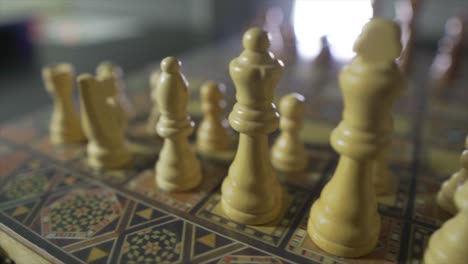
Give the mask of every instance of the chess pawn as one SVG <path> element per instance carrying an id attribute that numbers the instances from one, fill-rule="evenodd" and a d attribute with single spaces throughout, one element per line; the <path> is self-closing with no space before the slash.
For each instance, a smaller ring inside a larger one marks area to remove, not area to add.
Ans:
<path id="1" fill-rule="evenodd" d="M 122 109 L 116 96 L 116 90 L 114 77 L 96 78 L 89 74 L 81 74 L 78 79 L 80 94 L 82 125 L 85 133 L 88 139 L 87 151 L 88 157 L 88 163 L 93 167 L 100 169 L 115 169 L 122 168 L 131 162 L 131 154 L 128 149 L 125 141 L 126 117 Z"/>
<path id="2" fill-rule="evenodd" d="M 458 186 L 464 183 L 468 178 L 468 135 L 465 141 L 465 149 L 462 154 L 460 158 L 461 169 L 455 173 L 448 179 L 443 183 L 439 192 L 436 199 L 437 204 L 446 211 L 454 215 L 457 211 L 456 207 L 454 203 L 453 196 Z"/>
<path id="3" fill-rule="evenodd" d="M 278 128 L 278 115 L 273 100 L 274 89 L 283 71 L 283 63 L 275 58 L 268 50 L 270 42 L 268 33 L 258 28 L 252 28 L 245 33 L 242 42 L 245 49 L 239 56 L 230 62 L 229 71 L 236 88 L 236 97 L 237 101 L 229 117 L 229 122 L 234 129 L 240 133 L 237 152 L 222 186 L 221 206 L 226 216 L 233 220 L 243 224 L 258 225 L 267 223 L 277 218 L 280 212 L 282 199 L 282 189 L 271 163 L 269 155 L 268 134 Z"/>
<path id="4" fill-rule="evenodd" d="M 45 67 L 42 71 L 42 74 L 46 89 L 52 97 L 54 101 L 54 106 L 50 123 L 50 139 L 53 144 L 74 144 L 86 142 L 86 138 L 83 132 L 78 114 L 74 106 L 72 98 L 73 88 L 73 68 L 71 64 L 64 63 L 49 67 Z"/>
<path id="5" fill-rule="evenodd" d="M 224 95 L 225 87 L 223 84 L 219 84 L 213 81 L 206 81 L 201 87 L 200 95 L 201 95 L 201 105 L 204 116 L 197 131 L 197 138 L 196 142 L 198 151 L 203 154 L 204 153 L 208 154 L 229 151 L 232 145 L 232 140 L 227 120 L 223 116 L 223 112 L 226 106 L 226 102 L 224 100 Z"/>
<path id="6" fill-rule="evenodd" d="M 447 221 L 437 230 L 433 233 L 429 240 L 427 248 L 424 255 L 424 264 L 438 264 L 442 263 L 459 264 L 463 264 L 467 263 L 468 257 L 468 252 L 467 248 L 468 242 L 468 183 L 466 180 L 465 183 L 457 189 L 454 196 L 455 202 L 458 208 L 458 213 L 452 218 Z"/>
<path id="7" fill-rule="evenodd" d="M 281 98 L 279 106 L 280 114 L 280 123 L 281 133 L 276 140 L 271 151 L 272 155 L 271 159 L 274 168 L 280 171 L 289 172 L 303 171 L 307 164 L 307 160 L 305 148 L 303 141 L 300 138 L 299 133 L 302 126 L 302 122 L 304 113 L 304 102 L 305 100 L 303 96 L 297 93 L 292 93 Z"/>
<path id="8" fill-rule="evenodd" d="M 152 106 L 149 115 L 146 127 L 147 133 L 152 136 L 159 136 L 156 131 L 156 127 L 160 116 L 160 114 L 156 101 L 157 101 L 156 96 L 156 90 L 160 72 L 158 71 L 154 71 L 150 76 L 150 80 L 149 80 L 151 92 L 150 99 L 151 97 Z"/>
<path id="9" fill-rule="evenodd" d="M 122 68 L 108 61 L 104 61 L 99 64 L 96 69 L 96 77 L 100 79 L 109 77 L 113 77 L 115 83 L 116 91 L 116 95 L 120 106 L 124 111 L 126 115 L 127 121 L 128 123 L 128 116 L 135 116 L 135 111 L 127 95 L 125 90 L 125 86 L 123 80 L 123 72 Z"/>
<path id="10" fill-rule="evenodd" d="M 354 45 L 354 50 L 357 54 L 353 61 L 342 70 L 339 76 L 339 82 L 343 95 L 344 103 L 343 120 L 332 133 L 330 141 L 333 148 L 341 155 L 337 167 L 333 176 L 323 189 L 320 196 L 312 206 L 307 227 L 308 233 L 314 243 L 326 252 L 343 257 L 358 257 L 370 253 L 376 246 L 380 232 L 381 221 L 377 209 L 377 202 L 372 177 L 374 162 L 379 159 L 386 146 L 390 144 L 391 135 L 388 129 L 391 118 L 391 108 L 398 95 L 402 92 L 404 81 L 395 61 L 401 52 L 400 35 L 400 30 L 397 24 L 389 20 L 374 18 L 364 26 L 363 30 Z"/>
<path id="11" fill-rule="evenodd" d="M 157 86 L 156 93 L 157 104 L 159 108 L 160 116 L 157 126 L 157 132 L 164 140 L 163 146 L 156 167 L 156 176 L 157 186 L 164 191 L 175 192 L 186 191 L 197 187 L 200 183 L 202 178 L 200 164 L 194 153 L 188 140 L 188 136 L 194 131 L 194 124 L 187 112 L 188 97 L 187 82 L 185 78 L 180 71 L 180 61 L 173 57 L 167 57 L 161 63 L 161 72 Z"/>

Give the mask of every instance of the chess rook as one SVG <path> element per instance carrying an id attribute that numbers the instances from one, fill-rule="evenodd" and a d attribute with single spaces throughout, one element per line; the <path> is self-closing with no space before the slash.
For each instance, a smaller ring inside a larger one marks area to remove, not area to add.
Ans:
<path id="1" fill-rule="evenodd" d="M 433 233 L 429 240 L 428 246 L 424 255 L 424 264 L 431 264 L 447 263 L 454 264 L 463 264 L 467 263 L 468 257 L 468 252 L 467 248 L 468 240 L 468 181 L 464 181 L 466 182 L 456 190 L 454 198 L 459 211 L 455 216 L 444 223 L 441 228 Z"/>
<path id="2" fill-rule="evenodd" d="M 201 87 L 200 95 L 203 114 L 203 119 L 200 124 L 197 133 L 197 138 L 196 143 L 198 152 L 207 154 L 221 152 L 230 150 L 232 143 L 232 138 L 229 129 L 228 121 L 223 116 L 223 112 L 226 106 L 226 102 L 224 100 L 225 85 L 217 83 L 213 81 L 206 81 Z"/>
<path id="3" fill-rule="evenodd" d="M 305 148 L 303 141 L 300 138 L 299 133 L 302 126 L 302 122 L 304 115 L 304 102 L 305 100 L 303 96 L 297 93 L 292 93 L 281 98 L 279 105 L 280 115 L 280 123 L 281 133 L 276 140 L 272 148 L 272 156 L 271 158 L 274 168 L 280 171 L 289 172 L 303 171 L 307 164 L 307 160 Z"/>
<path id="4" fill-rule="evenodd" d="M 373 174 L 382 171 L 375 169 L 375 162 L 381 162 L 381 156 L 391 140 L 391 108 L 394 102 L 404 87 L 404 81 L 395 61 L 401 52 L 400 31 L 398 25 L 391 21 L 382 19 L 373 19 L 365 25 L 361 34 L 354 45 L 354 50 L 357 54 L 353 61 L 342 70 L 339 76 L 339 81 L 344 100 L 343 119 L 331 135 L 331 145 L 341 155 L 337 167 L 333 176 L 323 189 L 319 198 L 312 206 L 307 229 L 312 241 L 322 249 L 334 255 L 346 257 L 358 257 L 370 253 L 376 245 L 379 237 L 381 221 L 377 211 L 377 204 L 375 190 L 372 180 Z"/>
<path id="5" fill-rule="evenodd" d="M 78 78 L 81 108 L 81 119 L 83 128 L 88 140 L 87 150 L 88 158 L 88 163 L 93 167 L 101 169 L 116 169 L 124 167 L 131 162 L 131 154 L 127 147 L 125 139 L 126 121 L 126 116 L 122 109 L 116 96 L 117 90 L 113 77 L 100 78 L 96 78 L 89 74 L 81 74 Z"/>
<path id="6" fill-rule="evenodd" d="M 162 190 L 172 192 L 177 192 L 186 191 L 197 187 L 200 183 L 202 178 L 200 164 L 194 153 L 188 140 L 188 136 L 194 131 L 194 124 L 187 112 L 188 96 L 187 88 L 188 84 L 180 69 L 181 63 L 175 57 L 167 57 L 161 63 L 161 73 L 159 77 L 156 92 L 156 96 L 157 104 L 159 108 L 160 116 L 157 126 L 157 132 L 164 140 L 163 146 L 156 167 L 156 178 L 157 186 Z"/>
<path id="7" fill-rule="evenodd" d="M 50 139 L 53 144 L 74 144 L 86 142 L 86 138 L 83 132 L 78 114 L 74 106 L 72 98 L 74 75 L 72 65 L 64 63 L 53 66 L 44 68 L 42 74 L 46 89 L 53 99 L 54 105 L 49 128 L 50 132 Z"/>
<path id="8" fill-rule="evenodd" d="M 258 28 L 251 28 L 243 36 L 244 51 L 236 58 L 231 61 L 229 67 L 230 74 L 236 87 L 236 97 L 237 101 L 229 117 L 229 122 L 234 129 L 240 133 L 238 148 L 234 160 L 222 185 L 221 205 L 224 212 L 228 217 L 239 223 L 257 225 L 272 221 L 280 214 L 282 190 L 270 160 L 268 141 L 268 134 L 278 128 L 278 114 L 275 106 L 272 102 L 275 87 L 283 71 L 283 63 L 279 60 L 269 51 L 270 41 L 268 33 Z"/>
<path id="9" fill-rule="evenodd" d="M 457 211 L 453 198 L 456 189 L 468 179 L 468 135 L 465 140 L 465 149 L 462 154 L 460 158 L 461 169 L 455 173 L 448 179 L 443 183 L 439 192 L 436 199 L 437 204 L 446 211 L 454 215 Z"/>

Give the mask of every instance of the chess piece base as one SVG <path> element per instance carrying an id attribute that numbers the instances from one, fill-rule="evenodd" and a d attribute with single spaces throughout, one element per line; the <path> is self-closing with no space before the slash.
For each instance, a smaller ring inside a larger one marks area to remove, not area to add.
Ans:
<path id="1" fill-rule="evenodd" d="M 200 171 L 201 170 L 196 168 L 192 170 L 191 171 L 187 176 L 192 179 L 194 179 L 193 181 L 189 181 L 185 184 L 178 184 L 170 182 L 165 180 L 160 177 L 156 177 L 156 180 L 158 188 L 164 191 L 169 192 L 181 192 L 190 190 L 195 188 L 200 184 L 202 179 Z"/>
<path id="2" fill-rule="evenodd" d="M 225 214 L 231 219 L 235 221 L 243 224 L 252 225 L 260 225 L 265 224 L 271 222 L 277 218 L 280 212 L 281 208 L 280 203 L 281 205 L 281 197 L 277 196 L 278 201 L 274 203 L 275 206 L 263 212 L 257 213 L 253 213 L 243 212 L 234 208 L 227 203 L 224 199 L 221 199 L 221 206 Z"/>
<path id="3" fill-rule="evenodd" d="M 163 147 L 160 153 L 160 159 L 156 165 L 156 180 L 158 188 L 164 191 L 171 192 L 178 192 L 187 191 L 196 187 L 201 183 L 202 178 L 200 164 L 192 150 L 190 145 L 186 139 L 186 135 L 180 134 L 180 136 L 165 140 Z"/>
<path id="4" fill-rule="evenodd" d="M 357 161 L 342 155 L 339 162 L 336 170 L 332 178 L 323 189 L 319 199 L 312 206 L 308 222 L 308 233 L 314 243 L 323 250 L 334 255 L 345 257 L 358 257 L 363 256 L 371 252 L 377 244 L 381 225 L 381 220 L 377 210 L 377 205 L 373 188 L 370 178 L 372 169 L 371 165 L 361 161 Z"/>
<path id="5" fill-rule="evenodd" d="M 359 241 L 347 241 L 348 245 L 358 244 L 358 242 L 361 246 L 357 247 L 348 246 L 331 241 L 321 234 L 320 229 L 316 229 L 313 223 L 309 217 L 309 219 L 307 227 L 307 231 L 312 240 L 318 247 L 327 252 L 337 256 L 353 258 L 362 256 L 366 255 L 372 251 L 376 246 L 379 238 L 375 236 L 364 243 L 360 238 Z M 380 226 L 380 220 L 379 223 Z"/>
<path id="6" fill-rule="evenodd" d="M 127 148 L 126 148 L 124 144 L 121 148 L 117 148 L 109 150 L 110 149 L 104 149 L 94 144 L 88 144 L 87 148 L 88 158 L 88 164 L 92 167 L 99 169 L 105 168 L 106 169 L 116 169 L 124 167 L 130 163 L 131 159 L 131 155 Z"/>

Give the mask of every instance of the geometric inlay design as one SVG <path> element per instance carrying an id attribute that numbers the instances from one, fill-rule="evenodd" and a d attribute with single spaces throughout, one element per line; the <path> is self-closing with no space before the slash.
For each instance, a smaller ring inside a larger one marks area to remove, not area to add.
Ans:
<path id="1" fill-rule="evenodd" d="M 151 227 L 137 231 L 134 233 L 127 235 L 122 247 L 118 263 L 171 263 L 179 261 L 182 257 L 182 250 L 185 230 L 185 226 L 183 220 L 176 220 L 171 222 Z"/>
<path id="2" fill-rule="evenodd" d="M 217 250 L 233 243 L 233 241 L 225 237 L 212 232 L 200 227 L 194 227 L 193 235 L 192 240 L 192 256 L 196 256 L 204 254 L 212 251 Z"/>
<path id="3" fill-rule="evenodd" d="M 42 210 L 41 215 L 41 219 L 42 235 L 48 238 L 59 238 L 80 239 L 89 238 L 104 228 L 112 222 L 121 216 L 122 208 L 120 203 L 114 192 L 101 189 L 95 189 L 85 190 L 79 189 L 68 194 L 54 202 Z"/>
<path id="4" fill-rule="evenodd" d="M 110 263 L 109 262 L 111 257 L 115 242 L 114 238 L 113 240 L 106 241 L 102 243 L 73 252 L 72 253 L 74 256 L 78 258 L 87 263 L 98 264 Z"/>
<path id="5" fill-rule="evenodd" d="M 18 176 L 7 183 L 0 194 L 0 202 L 16 200 L 21 200 L 40 195 L 49 189 L 50 182 L 50 178 L 54 175 L 54 171 L 37 171 Z"/>
<path id="6" fill-rule="evenodd" d="M 189 211 L 194 207 L 216 187 L 226 174 L 226 166 L 222 166 L 210 163 L 202 163 L 202 170 L 204 175 L 208 175 L 210 177 L 204 177 L 202 183 L 197 188 L 184 192 L 165 192 L 160 190 L 156 184 L 155 175 L 154 170 L 150 169 L 145 170 L 128 182 L 126 188 L 134 192 L 171 207 L 185 212 Z"/>
<path id="7" fill-rule="evenodd" d="M 343 259 L 335 256 L 323 251 L 312 242 L 307 232 L 307 224 L 308 214 L 306 214 L 300 225 L 294 232 L 286 246 L 286 250 L 318 263 L 361 263 L 362 261 L 392 263 L 397 262 L 401 242 L 402 224 L 400 219 L 386 216 L 382 216 L 381 229 L 378 243 L 375 249 L 368 255 L 354 259 Z"/>
<path id="8" fill-rule="evenodd" d="M 141 203 L 140 203 L 135 206 L 135 207 L 133 211 L 132 216 L 129 222 L 129 226 L 132 227 L 136 225 L 138 225 L 154 220 L 159 219 L 168 215 L 161 212 L 160 211 L 153 208 L 145 205 Z"/>
<path id="9" fill-rule="evenodd" d="M 17 205 L 11 208 L 3 209 L 3 212 L 18 221 L 23 223 L 34 209 L 35 207 L 39 201 L 35 200 L 28 202 Z"/>
<path id="10" fill-rule="evenodd" d="M 221 226 L 226 229 L 248 236 L 272 245 L 279 245 L 286 234 L 291 227 L 292 222 L 296 219 L 301 212 L 305 202 L 307 201 L 308 193 L 294 188 L 285 189 L 283 197 L 281 212 L 281 217 L 279 217 L 267 225 L 261 225 L 257 226 L 240 224 L 226 217 L 220 205 L 220 201 L 221 197 L 219 193 L 213 194 L 210 198 L 197 213 L 197 216 L 204 219 Z"/>
<path id="11" fill-rule="evenodd" d="M 390 189 L 387 193 L 383 194 L 377 196 L 378 200 L 378 204 L 379 212 L 382 214 L 399 216 L 403 215 L 407 206 L 409 198 L 409 193 L 411 177 L 411 172 L 407 169 L 399 167 L 390 167 L 393 178 Z"/>
<path id="12" fill-rule="evenodd" d="M 216 261 L 210 262 L 208 263 L 227 264 L 242 264 L 246 263 L 275 264 L 289 263 L 284 260 L 279 258 L 275 256 L 270 255 L 252 248 L 247 247 L 240 250 L 229 254 L 222 257 Z"/>
<path id="13" fill-rule="evenodd" d="M 436 204 L 436 199 L 435 199 L 442 183 L 443 179 L 435 176 L 430 172 L 423 170 L 418 177 L 416 187 L 416 191 L 414 196 L 413 219 L 415 221 L 438 227 L 451 217 L 451 215 Z"/>
<path id="14" fill-rule="evenodd" d="M 28 156 L 25 152 L 19 151 L 17 151 L 13 153 L 8 153 L 4 155 L 1 155 L 4 153 L 0 153 L 0 177 L 3 177 L 7 175 L 13 171 L 13 170 L 17 169 Z M 6 146 L 0 146 L 4 151 Z"/>
<path id="15" fill-rule="evenodd" d="M 408 253 L 407 263 L 419 263 L 421 259 L 422 259 L 430 237 L 435 230 L 434 228 L 430 228 L 415 224 L 411 225 L 411 232 L 410 243 L 407 247 Z"/>

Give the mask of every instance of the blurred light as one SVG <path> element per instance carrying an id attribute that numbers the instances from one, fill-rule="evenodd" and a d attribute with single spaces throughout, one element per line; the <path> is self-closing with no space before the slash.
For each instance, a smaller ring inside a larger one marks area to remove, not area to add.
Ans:
<path id="1" fill-rule="evenodd" d="M 373 12 L 370 0 L 296 0 L 294 4 L 293 15 L 293 24 L 297 39 L 297 47 L 299 56 L 306 59 L 315 57 L 320 52 L 320 36 L 327 36 L 333 56 L 337 59 L 350 59 L 354 54 L 352 48 L 355 40 L 361 31 L 362 27 L 372 16 Z"/>

